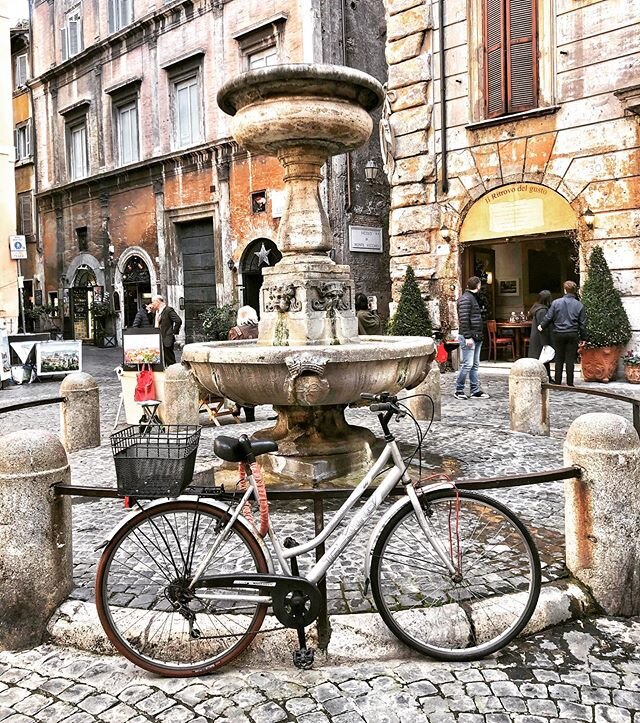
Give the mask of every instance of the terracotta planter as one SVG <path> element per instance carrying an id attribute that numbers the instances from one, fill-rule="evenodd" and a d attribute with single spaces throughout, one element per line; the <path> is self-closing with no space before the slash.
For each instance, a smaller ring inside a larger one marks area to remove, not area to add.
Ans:
<path id="1" fill-rule="evenodd" d="M 622 352 L 622 347 L 618 346 L 595 348 L 584 348 L 581 352 L 582 377 L 586 381 L 593 381 L 608 382 L 615 379 L 617 374 L 618 361 Z"/>
<path id="2" fill-rule="evenodd" d="M 624 364 L 624 372 L 626 381 L 633 384 L 640 384 L 640 365 L 636 365 Z"/>

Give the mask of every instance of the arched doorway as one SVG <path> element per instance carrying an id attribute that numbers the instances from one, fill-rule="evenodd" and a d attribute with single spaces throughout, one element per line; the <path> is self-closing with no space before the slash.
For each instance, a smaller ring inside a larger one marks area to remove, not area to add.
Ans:
<path id="1" fill-rule="evenodd" d="M 131 326 L 139 309 L 146 303 L 149 303 L 151 296 L 151 282 L 149 268 L 143 259 L 137 255 L 132 255 L 126 261 L 122 274 L 122 279 L 124 299 L 123 304 L 123 311 L 124 317 L 123 322 L 125 326 Z"/>
<path id="2" fill-rule="evenodd" d="M 73 338 L 77 340 L 89 340 L 93 338 L 93 320 L 91 310 L 91 306 L 95 300 L 101 300 L 102 287 L 98 287 L 95 274 L 88 265 L 80 265 L 76 271 L 71 290 L 71 303 L 70 307 Z"/>
<path id="3" fill-rule="evenodd" d="M 243 304 L 252 306 L 259 313 L 260 309 L 259 302 L 259 293 L 263 282 L 262 269 L 268 267 L 276 265 L 281 259 L 282 255 L 273 241 L 265 238 L 259 238 L 248 244 L 243 253 L 240 263 L 240 271 L 242 275 L 243 293 Z"/>
<path id="4" fill-rule="evenodd" d="M 509 320 L 513 314 L 519 317 L 526 314 L 537 298 L 539 292 L 544 289 L 550 290 L 554 299 L 562 296 L 562 283 L 566 280 L 579 281 L 579 264 L 577 238 L 577 216 L 568 202 L 557 192 L 538 183 L 512 183 L 494 189 L 476 201 L 467 212 L 459 232 L 461 281 L 463 286 L 470 276 L 478 276 L 483 281 L 479 299 L 486 319 Z"/>

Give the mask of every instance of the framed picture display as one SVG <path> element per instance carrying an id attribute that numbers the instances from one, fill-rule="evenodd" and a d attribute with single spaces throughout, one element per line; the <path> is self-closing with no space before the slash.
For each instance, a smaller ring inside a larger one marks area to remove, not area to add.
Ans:
<path id="1" fill-rule="evenodd" d="M 10 350 L 7 331 L 3 329 L 0 332 L 0 381 L 11 378 L 11 371 Z"/>
<path id="2" fill-rule="evenodd" d="M 520 291 L 519 288 L 519 279 L 512 279 L 500 280 L 498 283 L 498 294 L 501 296 L 519 296 Z"/>
<path id="3" fill-rule="evenodd" d="M 79 340 L 69 340 L 65 341 L 45 341 L 36 343 L 36 372 L 37 376 L 42 377 L 65 374 L 82 370 L 82 342 Z"/>
<path id="4" fill-rule="evenodd" d="M 123 369 L 128 371 L 140 369 L 142 365 L 150 364 L 153 371 L 164 371 L 163 351 L 160 332 L 157 328 L 132 328 L 123 330 Z"/>

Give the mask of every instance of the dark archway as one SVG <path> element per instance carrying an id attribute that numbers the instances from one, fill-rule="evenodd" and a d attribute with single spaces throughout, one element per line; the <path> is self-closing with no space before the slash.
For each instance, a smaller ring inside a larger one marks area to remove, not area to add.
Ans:
<path id="1" fill-rule="evenodd" d="M 259 294 L 263 281 L 262 268 L 274 266 L 281 260 L 282 255 L 273 241 L 265 238 L 259 238 L 248 244 L 243 253 L 240 263 L 240 270 L 242 274 L 243 290 L 243 304 L 252 306 L 260 314 Z"/>
<path id="2" fill-rule="evenodd" d="M 139 309 L 146 303 L 150 302 L 151 287 L 149 270 L 145 261 L 140 256 L 134 255 L 127 260 L 122 273 L 122 280 L 124 295 L 124 326 L 131 326 Z"/>

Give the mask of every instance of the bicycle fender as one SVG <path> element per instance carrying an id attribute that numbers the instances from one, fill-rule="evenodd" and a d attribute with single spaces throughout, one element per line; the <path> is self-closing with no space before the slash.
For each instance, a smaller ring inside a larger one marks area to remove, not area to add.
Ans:
<path id="1" fill-rule="evenodd" d="M 365 590 L 368 590 L 370 582 L 370 574 L 373 550 L 382 530 L 397 511 L 404 506 L 411 506 L 411 499 L 408 497 L 402 497 L 392 505 L 379 521 L 372 533 L 367 544 L 365 556 Z M 418 496 L 431 493 L 444 489 L 451 490 L 451 483 L 436 483 L 427 487 L 415 489 Z"/>
<path id="2" fill-rule="evenodd" d="M 229 513 L 230 509 L 228 505 L 220 501 L 204 498 L 200 498 L 194 495 L 181 495 L 176 498 L 163 498 L 154 500 L 144 507 L 145 510 L 155 507 L 170 501 L 190 501 L 194 502 L 198 501 L 200 505 L 204 507 L 208 506 Z M 241 515 L 237 518 L 237 522 L 244 526 L 256 539 L 260 546 L 267 562 L 269 573 L 274 573 L 274 568 L 273 561 L 270 553 L 262 538 L 258 537 L 252 527 L 244 517 Z M 103 541 L 94 549 L 97 550 L 106 546 L 123 526 L 133 518 L 139 514 L 141 510 L 134 510 L 112 528 Z"/>

